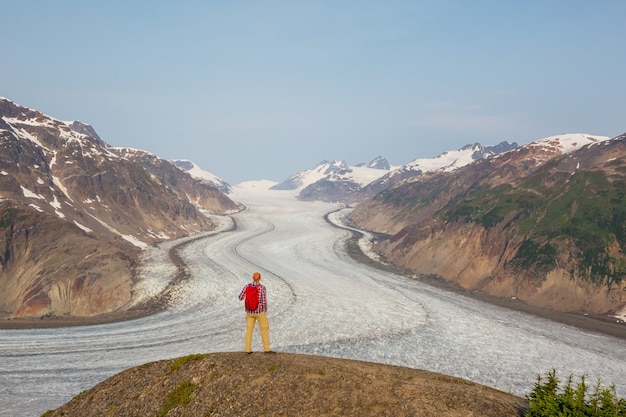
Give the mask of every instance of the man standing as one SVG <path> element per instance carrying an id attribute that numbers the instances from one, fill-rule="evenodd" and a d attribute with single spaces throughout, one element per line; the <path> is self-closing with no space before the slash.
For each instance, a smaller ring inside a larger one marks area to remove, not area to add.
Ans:
<path id="1" fill-rule="evenodd" d="M 240 301 L 245 299 L 246 317 L 245 352 L 251 355 L 252 351 L 252 343 L 253 331 L 257 320 L 258 321 L 263 345 L 265 353 L 275 353 L 270 349 L 269 336 L 269 324 L 266 313 L 267 311 L 267 303 L 266 288 L 260 283 L 261 275 L 259 272 L 254 272 L 252 277 L 253 281 L 244 287 L 238 297 Z"/>

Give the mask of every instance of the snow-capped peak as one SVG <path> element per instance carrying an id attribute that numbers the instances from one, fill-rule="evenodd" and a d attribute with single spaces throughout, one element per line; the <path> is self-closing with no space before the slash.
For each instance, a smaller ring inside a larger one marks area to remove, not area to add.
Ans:
<path id="1" fill-rule="evenodd" d="M 29 140 L 47 153 L 54 153 L 55 147 L 67 145 L 78 145 L 82 150 L 83 155 L 105 155 L 110 158 L 118 157 L 110 151 L 108 146 L 96 133 L 92 126 L 78 121 L 63 121 L 40 112 L 17 104 L 7 98 L 0 98 L 0 110 L 2 121 L 9 127 L 9 131 L 21 138 Z M 55 135 L 44 134 L 48 131 L 55 131 Z"/>
<path id="2" fill-rule="evenodd" d="M 460 149 L 452 151 L 445 152 L 434 158 L 424 158 L 416 159 L 402 167 L 400 171 L 413 171 L 430 172 L 439 171 L 450 172 L 475 161 L 498 153 L 504 150 L 508 150 L 517 147 L 516 143 L 501 142 L 500 144 L 493 147 L 484 147 L 478 143 L 469 144 Z"/>
<path id="3" fill-rule="evenodd" d="M 192 177 L 196 179 L 209 182 L 213 184 L 217 187 L 222 191 L 229 194 L 232 190 L 231 186 L 226 182 L 217 176 L 210 172 L 204 170 L 192 161 L 183 159 L 179 159 L 170 161 L 177 167 L 182 170 L 187 172 Z"/>
<path id="4" fill-rule="evenodd" d="M 336 181 L 350 181 L 359 185 L 364 186 L 377 179 L 389 172 L 390 167 L 385 158 L 378 157 L 368 164 L 359 164 L 356 166 L 350 166 L 344 160 L 323 161 L 316 165 L 313 169 L 299 172 L 291 175 L 288 179 L 272 187 L 272 189 L 279 190 L 302 190 L 311 185 L 316 183 L 321 180 Z M 389 167 L 385 169 L 378 167 L 385 166 Z"/>
<path id="5" fill-rule="evenodd" d="M 564 154 L 571 152 L 589 144 L 601 142 L 611 138 L 607 136 L 600 136 L 577 133 L 565 134 L 553 136 L 532 142 L 526 146 L 533 147 L 539 147 L 550 148 L 558 151 L 559 153 Z"/>
<path id="6" fill-rule="evenodd" d="M 355 166 L 359 167 L 366 166 L 367 168 L 378 169 L 388 170 L 392 168 L 391 167 L 387 160 L 383 157 L 379 156 L 375 158 L 369 163 L 367 164 L 358 164 Z"/>

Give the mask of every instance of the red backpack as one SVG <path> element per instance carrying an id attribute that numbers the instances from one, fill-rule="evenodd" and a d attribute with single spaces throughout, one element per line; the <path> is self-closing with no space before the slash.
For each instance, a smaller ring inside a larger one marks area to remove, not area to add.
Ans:
<path id="1" fill-rule="evenodd" d="M 245 309 L 249 311 L 255 311 L 259 304 L 259 287 L 252 285 L 247 285 L 245 292 Z"/>

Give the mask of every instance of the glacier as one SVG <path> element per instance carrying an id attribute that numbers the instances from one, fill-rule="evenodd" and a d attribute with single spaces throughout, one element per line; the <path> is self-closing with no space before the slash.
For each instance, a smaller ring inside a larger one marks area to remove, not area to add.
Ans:
<path id="1" fill-rule="evenodd" d="M 177 286 L 169 308 L 156 314 L 123 322 L 56 329 L 0 330 L 0 416 L 38 416 L 69 401 L 72 397 L 124 369 L 152 361 L 203 352 L 243 351 L 245 324 L 243 306 L 236 298 L 255 270 L 261 272 L 268 293 L 271 346 L 274 351 L 331 356 L 426 369 L 466 379 L 521 396 L 530 392 L 538 374 L 542 375 L 554 368 L 561 378 L 584 375 L 591 381 L 601 380 L 604 386 L 615 384 L 618 395 L 626 396 L 626 345 L 622 339 L 583 330 L 486 303 L 422 283 L 417 280 L 372 268 L 354 261 L 344 250 L 351 231 L 330 225 L 323 217 L 344 207 L 338 204 L 296 201 L 293 191 L 274 191 L 251 187 L 235 187 L 233 197 L 248 208 L 223 220 L 219 232 L 186 241 L 180 251 L 191 277 Z M 166 252 L 175 242 L 167 242 L 157 249 L 147 251 L 138 292 L 146 298 L 159 292 L 175 274 Z M 254 335 L 253 350 L 262 350 L 258 329 Z"/>

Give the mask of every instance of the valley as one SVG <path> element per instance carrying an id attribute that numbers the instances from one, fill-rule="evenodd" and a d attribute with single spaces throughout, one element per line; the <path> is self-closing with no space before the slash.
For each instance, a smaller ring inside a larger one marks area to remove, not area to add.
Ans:
<path id="1" fill-rule="evenodd" d="M 57 329 L 0 330 L 0 357 L 5 365 L 0 371 L 0 415 L 38 415 L 65 402 L 78 393 L 124 369 L 155 360 L 205 352 L 241 351 L 243 344 L 243 307 L 235 298 L 254 270 L 259 270 L 268 289 L 271 344 L 273 350 L 363 360 L 429 370 L 463 378 L 522 396 L 530 390 L 536 376 L 554 368 L 562 375 L 585 375 L 593 382 L 600 376 L 604 384 L 615 383 L 619 395 L 626 393 L 626 349 L 622 339 L 578 328 L 498 306 L 356 262 L 344 250 L 350 232 L 330 226 L 324 219 L 325 214 L 340 208 L 339 204 L 298 202 L 291 192 L 237 189 L 233 198 L 246 204 L 247 210 L 232 216 L 238 228 L 188 243 L 180 252 L 190 276 L 171 291 L 169 308 L 156 314 L 122 322 Z M 161 290 L 177 273 L 166 255 L 169 247 L 163 247 L 140 274 L 143 294 L 147 296 Z M 256 333 L 252 349 L 260 350 L 260 341 Z"/>

